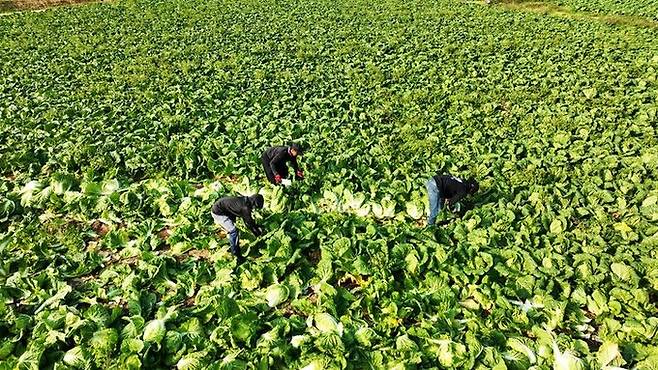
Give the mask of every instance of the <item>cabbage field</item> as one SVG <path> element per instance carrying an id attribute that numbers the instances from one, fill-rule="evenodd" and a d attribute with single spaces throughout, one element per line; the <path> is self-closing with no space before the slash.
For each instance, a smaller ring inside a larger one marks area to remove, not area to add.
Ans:
<path id="1" fill-rule="evenodd" d="M 658 369 L 658 28 L 617 25 L 537 14 L 454 0 L 118 0 L 107 3 L 0 16 L 0 369 L 557 369 Z M 267 233 L 256 239 L 239 222 L 246 262 L 237 267 L 225 237 L 211 221 L 210 206 L 221 195 L 264 193 L 267 205 L 256 217 Z M 423 183 L 437 171 L 480 180 L 480 190 L 463 216 L 442 213 L 442 226 L 424 228 L 427 209 Z M 283 190 L 267 184 L 259 160 L 263 149 L 295 139 L 311 148 L 300 161 L 307 179 Z"/>

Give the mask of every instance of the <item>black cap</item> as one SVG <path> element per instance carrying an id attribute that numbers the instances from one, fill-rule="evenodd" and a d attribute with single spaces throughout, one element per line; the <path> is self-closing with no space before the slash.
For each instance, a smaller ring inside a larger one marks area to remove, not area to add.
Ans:
<path id="1" fill-rule="evenodd" d="M 302 148 L 300 144 L 296 143 L 292 143 L 290 146 L 291 149 L 293 149 L 298 152 L 299 155 L 303 154 L 304 150 Z"/>

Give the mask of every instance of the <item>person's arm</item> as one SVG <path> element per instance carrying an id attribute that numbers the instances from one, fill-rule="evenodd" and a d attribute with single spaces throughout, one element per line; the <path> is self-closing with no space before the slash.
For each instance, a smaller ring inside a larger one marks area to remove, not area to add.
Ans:
<path id="1" fill-rule="evenodd" d="M 472 202 L 471 201 L 463 200 L 461 203 L 461 208 L 457 213 L 459 217 L 463 217 L 466 213 L 468 211 L 472 209 L 473 209 L 474 206 Z"/>
<path id="2" fill-rule="evenodd" d="M 467 195 L 467 194 L 466 190 L 463 189 L 456 193 L 452 198 L 446 199 L 446 205 L 453 205 L 457 203 L 463 198 Z"/>
<path id="3" fill-rule="evenodd" d="M 299 171 L 298 161 L 297 163 L 297 157 L 293 156 L 291 156 L 291 164 L 296 173 L 297 172 Z"/>
<path id="4" fill-rule="evenodd" d="M 293 156 L 291 161 L 294 169 L 296 178 L 301 179 L 305 178 L 304 177 L 304 174 L 302 170 L 300 169 L 298 165 L 297 158 Z"/>
<path id="5" fill-rule="evenodd" d="M 241 216 L 243 219 L 246 225 L 252 232 L 257 237 L 261 235 L 262 233 L 259 227 L 255 222 L 253 218 L 252 219 L 251 210 L 247 207 L 243 207 L 241 211 Z"/>
<path id="6" fill-rule="evenodd" d="M 284 161 L 285 157 L 284 157 L 286 152 L 284 151 L 280 151 L 282 152 L 278 152 L 270 161 L 269 164 L 272 171 L 275 176 L 280 176 L 276 169 L 276 164 L 282 161 Z"/>

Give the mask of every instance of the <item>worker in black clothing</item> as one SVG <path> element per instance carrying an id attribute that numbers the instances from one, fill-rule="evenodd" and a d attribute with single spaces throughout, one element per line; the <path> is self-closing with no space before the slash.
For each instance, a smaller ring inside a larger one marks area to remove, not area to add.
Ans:
<path id="1" fill-rule="evenodd" d="M 237 217 L 241 217 L 247 226 L 256 237 L 262 235 L 262 231 L 253 219 L 251 213 L 254 208 L 261 209 L 264 204 L 264 199 L 262 195 L 257 194 L 252 196 L 224 197 L 215 202 L 211 210 L 211 214 L 214 221 L 225 229 L 229 236 L 231 252 L 237 257 L 239 261 L 243 259 L 240 253 L 239 242 L 239 234 L 235 224 Z"/>
<path id="2" fill-rule="evenodd" d="M 302 148 L 297 144 L 294 143 L 289 146 L 283 146 L 271 147 L 264 152 L 261 159 L 268 181 L 274 184 L 280 184 L 282 180 L 288 177 L 288 173 L 287 162 L 290 162 L 295 172 L 295 177 L 302 180 L 304 176 L 297 163 L 297 157 L 302 155 Z"/>
<path id="3" fill-rule="evenodd" d="M 454 205 L 467 195 L 476 193 L 479 188 L 478 182 L 472 178 L 465 180 L 449 175 L 438 175 L 429 179 L 426 183 L 428 193 L 430 209 L 430 213 L 428 221 L 428 225 L 434 225 L 436 218 L 442 207 L 443 202 L 447 206 Z"/>

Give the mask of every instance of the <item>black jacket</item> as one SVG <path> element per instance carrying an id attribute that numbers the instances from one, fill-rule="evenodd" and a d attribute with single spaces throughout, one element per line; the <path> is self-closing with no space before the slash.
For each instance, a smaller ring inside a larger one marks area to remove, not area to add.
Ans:
<path id="1" fill-rule="evenodd" d="M 237 217 L 241 217 L 244 221 L 248 228 L 252 231 L 254 235 L 258 236 L 262 234 L 260 229 L 253 219 L 251 214 L 254 207 L 255 209 L 256 207 L 254 199 L 246 196 L 242 196 L 238 197 L 224 197 L 215 202 L 212 207 L 211 212 L 217 215 L 221 215 L 229 217 L 234 223 Z"/>
<path id="2" fill-rule="evenodd" d="M 447 175 L 436 175 L 434 179 L 441 195 L 441 198 L 448 200 L 450 204 L 454 204 L 460 201 L 463 197 L 467 195 L 469 190 L 467 184 L 462 180 L 453 176 Z"/>
<path id="3" fill-rule="evenodd" d="M 276 147 L 272 147 L 268 149 L 264 152 L 264 156 L 268 159 L 270 167 L 275 176 L 279 175 L 278 169 L 286 165 L 287 162 L 290 162 L 294 170 L 298 171 L 299 169 L 296 157 L 292 156 L 289 152 L 289 146 L 278 146 Z"/>

